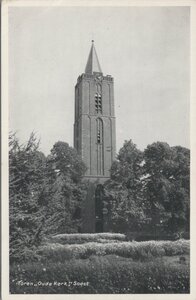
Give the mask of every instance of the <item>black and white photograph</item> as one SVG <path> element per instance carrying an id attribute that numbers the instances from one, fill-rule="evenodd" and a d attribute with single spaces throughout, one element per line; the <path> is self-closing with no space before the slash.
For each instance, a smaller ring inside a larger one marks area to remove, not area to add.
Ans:
<path id="1" fill-rule="evenodd" d="M 100 3 L 76 1 L 74 5 L 67 1 L 19 1 L 4 1 L 7 13 L 6 21 L 7 65 L 5 77 L 7 81 L 6 89 L 7 125 L 7 191 L 7 197 L 2 197 L 8 216 L 2 236 L 2 243 L 7 240 L 7 268 L 7 292 L 10 296 L 25 295 L 26 299 L 31 295 L 79 295 L 112 294 L 125 295 L 174 294 L 191 295 L 190 280 L 190 253 L 191 237 L 190 233 L 191 215 L 190 195 L 191 103 L 191 7 L 188 0 L 186 5 L 149 5 L 148 1 L 140 5 L 131 5 L 131 0 L 120 6 L 120 1 Z"/>

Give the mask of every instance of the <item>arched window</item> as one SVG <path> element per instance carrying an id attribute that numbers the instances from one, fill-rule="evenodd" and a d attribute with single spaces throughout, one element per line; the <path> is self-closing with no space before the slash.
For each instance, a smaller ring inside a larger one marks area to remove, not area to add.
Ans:
<path id="1" fill-rule="evenodd" d="M 102 119 L 98 118 L 97 119 L 97 144 L 103 144 L 103 123 Z"/>
<path id="2" fill-rule="evenodd" d="M 101 85 L 97 84 L 96 86 L 95 101 L 95 109 L 96 113 L 98 113 L 102 114 L 102 96 L 101 89 Z"/>
<path id="3" fill-rule="evenodd" d="M 99 175 L 103 175 L 104 173 L 104 165 L 103 148 L 103 143 L 104 145 L 103 136 L 103 123 L 102 119 L 98 118 L 97 117 L 96 123 L 97 141 L 97 173 Z"/>

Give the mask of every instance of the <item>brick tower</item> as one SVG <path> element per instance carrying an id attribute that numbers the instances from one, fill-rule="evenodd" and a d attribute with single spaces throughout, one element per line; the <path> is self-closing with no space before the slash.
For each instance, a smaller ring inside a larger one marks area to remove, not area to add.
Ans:
<path id="1" fill-rule="evenodd" d="M 113 78 L 109 75 L 103 75 L 93 41 L 84 73 L 79 76 L 75 88 L 75 111 L 74 134 L 74 145 L 87 167 L 87 171 L 85 175 L 85 179 L 88 179 L 91 184 L 86 202 L 86 206 L 83 211 L 86 225 L 84 231 L 103 231 L 100 229 L 96 229 L 96 225 L 95 218 L 99 219 L 96 214 L 96 195 L 95 188 L 109 178 L 111 165 L 115 157 L 116 144 L 115 127 L 114 104 Z"/>

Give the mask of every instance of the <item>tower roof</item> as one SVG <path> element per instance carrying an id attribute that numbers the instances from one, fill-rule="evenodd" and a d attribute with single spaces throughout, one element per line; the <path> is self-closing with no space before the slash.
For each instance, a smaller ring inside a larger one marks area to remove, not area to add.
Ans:
<path id="1" fill-rule="evenodd" d="M 92 72 L 97 72 L 102 73 L 102 72 L 98 58 L 95 48 L 94 44 L 94 40 L 92 40 L 92 44 L 89 55 L 85 70 L 85 73 L 92 74 L 94 73 Z"/>

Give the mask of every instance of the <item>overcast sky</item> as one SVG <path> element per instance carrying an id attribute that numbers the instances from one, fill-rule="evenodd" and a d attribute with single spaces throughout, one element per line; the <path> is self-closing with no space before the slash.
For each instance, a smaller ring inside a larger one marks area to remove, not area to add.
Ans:
<path id="1" fill-rule="evenodd" d="M 189 7 L 148 7 L 144 8 L 134 7 L 111 8 L 99 7 L 72 7 L 28 7 L 11 7 L 9 11 L 9 113 L 10 130 L 17 131 L 18 136 L 22 142 L 26 141 L 32 131 L 37 132 L 37 136 L 41 138 L 41 150 L 47 155 L 54 143 L 60 140 L 73 145 L 74 99 L 74 88 L 78 76 L 84 71 L 91 45 L 91 40 L 95 39 L 95 46 L 104 75 L 111 74 L 114 78 L 117 150 L 121 147 L 125 139 L 132 139 L 139 149 L 144 149 L 148 144 L 158 141 L 168 142 L 171 146 L 178 145 L 189 147 L 189 57 L 189 45 L 190 41 L 189 30 Z"/>

